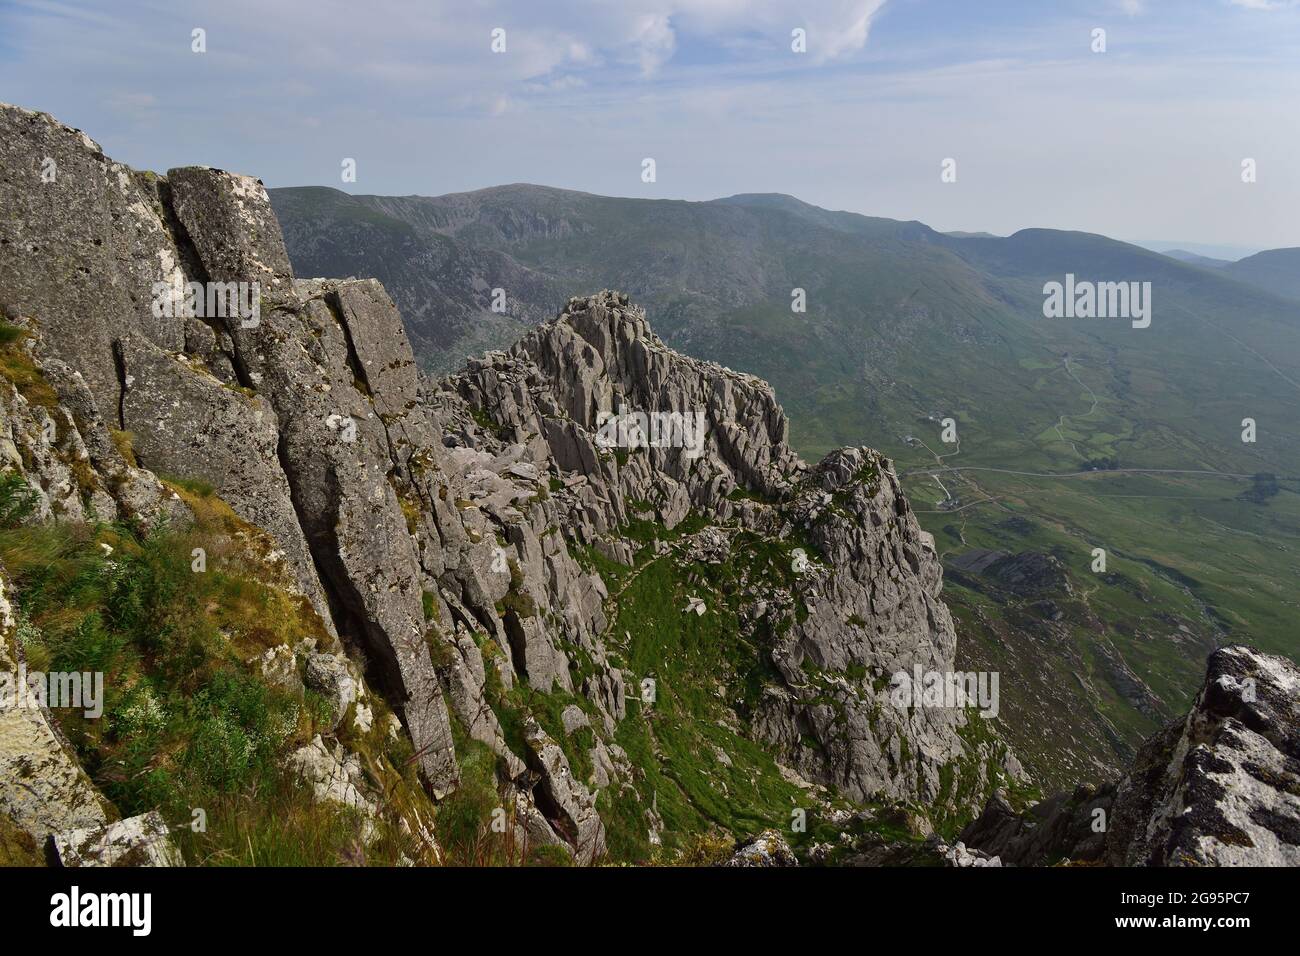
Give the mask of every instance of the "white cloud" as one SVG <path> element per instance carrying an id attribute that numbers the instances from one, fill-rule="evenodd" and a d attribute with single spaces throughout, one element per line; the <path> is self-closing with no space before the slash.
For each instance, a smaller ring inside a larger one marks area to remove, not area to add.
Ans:
<path id="1" fill-rule="evenodd" d="M 854 4 L 853 18 L 846 24 L 828 27 L 821 30 L 829 39 L 822 47 L 814 47 L 814 54 L 821 59 L 832 59 L 854 51 L 861 50 L 866 44 L 872 20 L 884 5 L 885 0 Z M 818 39 L 814 36 L 815 44 Z"/>
<path id="2" fill-rule="evenodd" d="M 643 75 L 651 75 L 672 57 L 676 47 L 676 36 L 667 15 L 658 15 L 645 15 L 637 18 L 632 39 L 632 44 L 638 64 Z"/>
<path id="3" fill-rule="evenodd" d="M 888 0 L 659 0 L 623 0 L 615 4 L 593 0 L 571 0 L 547 11 L 555 31 L 575 37 L 584 37 L 598 56 L 635 65 L 643 77 L 657 75 L 668 65 L 684 43 L 702 43 L 741 54 L 770 56 L 774 49 L 787 50 L 791 29 L 800 26 L 809 32 L 809 54 L 814 63 L 853 55 L 865 47 L 872 23 Z"/>
<path id="4" fill-rule="evenodd" d="M 1297 6 L 1300 0 L 1230 0 L 1231 5 L 1253 10 L 1270 11 Z"/>

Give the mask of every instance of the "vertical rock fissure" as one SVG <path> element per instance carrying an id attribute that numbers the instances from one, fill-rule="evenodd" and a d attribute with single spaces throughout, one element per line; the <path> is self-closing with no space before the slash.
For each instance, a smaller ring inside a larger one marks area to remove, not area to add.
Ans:
<path id="1" fill-rule="evenodd" d="M 277 445 L 277 457 L 288 481 L 291 503 L 304 535 L 313 564 L 325 595 L 330 616 L 340 640 L 363 652 L 367 678 L 395 711 L 404 716 L 405 700 L 398 661 L 383 634 L 377 633 L 364 612 L 364 603 L 345 569 L 338 566 L 338 541 L 329 522 L 312 522 L 306 512 L 300 493 L 302 479 L 286 447 L 286 440 L 282 432 Z M 334 476 L 326 471 L 328 505 L 326 514 L 336 514 L 340 496 Z"/>
<path id="2" fill-rule="evenodd" d="M 120 339 L 114 339 L 112 343 L 112 351 L 113 363 L 117 379 L 118 391 L 116 406 L 116 417 L 118 430 L 126 431 L 125 416 L 125 407 L 126 393 L 128 386 L 124 351 Z"/>
<path id="3" fill-rule="evenodd" d="M 159 218 L 164 229 L 169 236 L 178 254 L 178 265 L 185 276 L 198 282 L 207 283 L 210 278 L 197 248 L 188 230 L 177 214 L 175 209 L 171 185 L 165 180 L 160 180 L 158 186 L 158 196 L 162 214 Z"/>
<path id="4" fill-rule="evenodd" d="M 363 363 L 360 358 L 354 342 L 351 329 L 345 317 L 343 307 L 337 292 L 331 292 L 324 297 L 324 301 L 332 316 L 339 325 L 343 334 L 346 346 L 346 363 L 357 383 L 362 386 L 361 391 L 369 398 L 374 394 Z"/>

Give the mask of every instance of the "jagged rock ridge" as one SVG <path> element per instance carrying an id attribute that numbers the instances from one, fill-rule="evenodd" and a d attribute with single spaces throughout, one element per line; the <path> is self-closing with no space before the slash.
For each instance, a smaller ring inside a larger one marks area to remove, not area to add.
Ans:
<path id="1" fill-rule="evenodd" d="M 798 772 L 860 801 L 874 796 L 939 801 L 942 767 L 969 760 L 984 784 L 990 770 L 1019 773 L 1014 759 L 1004 753 L 968 753 L 957 731 L 967 718 L 959 710 L 918 708 L 910 712 L 889 705 L 881 683 L 899 670 L 951 671 L 956 639 L 949 614 L 939 598 L 941 571 L 932 547 L 912 515 L 889 462 L 869 449 L 843 449 L 810 469 L 787 444 L 788 423 L 769 385 L 753 377 L 672 352 L 648 329 L 643 312 L 615 292 L 571 301 L 564 313 L 525 336 L 511 351 L 492 353 L 442 382 L 434 401 L 455 419 L 457 396 L 496 424 L 500 443 L 520 447 L 538 469 L 561 478 L 553 497 L 572 536 L 630 564 L 634 548 L 619 537 L 619 526 L 639 514 L 651 514 L 671 530 L 693 510 L 717 525 L 696 537 L 718 539 L 725 555 L 729 532 L 744 528 L 778 540 L 800 531 L 818 555 L 794 589 L 755 592 L 748 627 L 761 636 L 782 679 L 769 687 L 752 723 L 752 732 Z M 601 448 L 596 438 L 603 417 L 624 408 L 703 416 L 706 435 L 696 456 L 681 447 L 647 447 L 623 456 Z"/>

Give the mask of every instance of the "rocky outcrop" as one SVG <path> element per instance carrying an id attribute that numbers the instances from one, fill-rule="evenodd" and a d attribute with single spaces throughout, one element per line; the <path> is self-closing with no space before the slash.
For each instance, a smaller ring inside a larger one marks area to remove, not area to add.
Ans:
<path id="1" fill-rule="evenodd" d="M 378 807 L 363 791 L 365 784 L 359 760 L 353 755 L 341 753 L 338 747 L 331 747 L 318 735 L 307 745 L 294 752 L 290 757 L 290 766 L 296 770 L 311 789 L 314 799 L 318 802 L 331 802 L 357 811 L 366 822 L 368 831 L 372 826 Z"/>
<path id="2" fill-rule="evenodd" d="M 1294 866 L 1300 864 L 1300 668 L 1284 658 L 1266 655 L 1245 646 L 1220 648 L 1209 657 L 1206 680 L 1189 714 L 1152 737 L 1141 749 L 1130 772 L 1118 781 L 1094 790 L 1086 788 L 1042 802 L 1023 814 L 1015 814 L 1002 798 L 996 798 L 962 834 L 964 841 L 1017 865 L 1039 865 L 1064 861 L 1099 861 L 1122 866 Z"/>
<path id="3" fill-rule="evenodd" d="M 788 508 L 786 521 L 804 529 L 821 558 L 809 567 L 798 595 L 807 611 L 777 642 L 772 656 L 787 685 L 771 688 L 757 722 L 760 734 L 777 746 L 784 759 L 807 778 L 831 783 L 856 800 L 876 796 L 937 802 L 942 767 L 958 764 L 966 754 L 957 730 L 967 719 L 961 707 L 898 707 L 889 699 L 887 686 L 895 673 L 952 673 L 957 639 L 947 610 L 940 600 L 941 570 L 930 543 L 923 537 L 888 461 L 870 449 L 846 449 L 833 453 L 812 470 Z M 810 731 L 821 747 L 801 747 L 801 736 Z M 846 674 L 856 670 L 872 679 L 853 681 Z"/>
<path id="4" fill-rule="evenodd" d="M 605 849 L 603 824 L 594 806 L 594 795 L 579 781 L 575 779 L 561 748 L 534 722 L 525 729 L 529 765 L 540 775 L 540 782 L 534 792 L 538 806 L 551 822 L 553 831 L 565 838 L 566 843 L 573 848 L 577 862 L 587 864 L 604 855 Z"/>
<path id="5" fill-rule="evenodd" d="M 1116 865 L 1300 865 L 1300 668 L 1284 658 L 1262 654 L 1247 647 L 1235 646 L 1216 651 L 1209 659 L 1206 680 L 1187 718 L 1153 738 L 1140 751 L 1131 772 L 1118 785 L 1107 844 L 1107 861 Z"/>
<path id="6" fill-rule="evenodd" d="M 242 519 L 268 532 L 309 600 L 345 643 L 371 662 L 371 676 L 405 720 L 431 793 L 443 796 L 455 786 L 456 768 L 447 711 L 425 639 L 422 603 L 425 575 L 398 491 L 415 494 L 409 463 L 420 445 L 435 443 L 425 419 L 411 414 L 416 379 L 396 310 L 375 283 L 296 282 L 264 189 L 255 179 L 205 168 L 174 170 L 165 179 L 114 163 L 86 136 L 43 115 L 3 105 L 0 114 L 4 182 L 0 184 L 0 238 L 7 264 L 0 277 L 0 308 L 33 335 L 35 356 L 43 367 L 61 363 L 73 374 L 51 378 L 61 406 L 80 409 L 91 432 L 115 428 L 131 434 L 137 464 L 153 472 L 209 481 Z M 86 445 L 89 470 L 113 477 L 125 470 L 106 435 Z M 212 283 L 245 283 L 249 294 L 212 311 Z M 183 308 L 191 283 L 199 283 L 202 316 L 188 316 Z M 53 161 L 53 179 L 41 179 L 42 157 Z M 377 401 L 370 377 L 385 388 Z"/>
<path id="7" fill-rule="evenodd" d="M 752 722 L 753 733 L 799 773 L 859 800 L 874 796 L 931 801 L 940 798 L 942 768 L 963 764 L 978 779 L 971 792 L 983 792 L 990 779 L 1014 766 L 1001 751 L 969 752 L 958 732 L 967 719 L 961 708 L 901 708 L 890 705 L 885 684 L 900 670 L 952 671 L 956 639 L 948 612 L 940 600 L 941 570 L 932 547 L 913 517 L 890 463 L 872 449 L 843 449 L 811 469 L 787 445 L 788 422 L 769 386 L 757 378 L 674 353 L 649 329 L 643 312 L 618 293 L 608 292 L 570 302 L 563 313 L 526 336 L 509 351 L 492 353 L 442 382 L 431 400 L 447 422 L 461 424 L 455 443 L 495 450 L 510 447 L 553 482 L 547 509 L 573 538 L 627 564 L 638 546 L 622 538 L 620 530 L 631 518 L 649 516 L 671 530 L 693 512 L 715 523 L 685 543 L 685 560 L 728 561 L 735 529 L 750 529 L 776 541 L 802 534 L 815 554 L 792 589 L 755 587 L 748 628 L 761 641 L 783 680 L 770 686 Z M 546 656 L 546 664 L 523 662 L 525 671 L 549 681 L 556 669 Z M 679 422 L 688 424 L 673 440 L 662 439 Z M 688 427 L 692 420 L 704 423 L 698 436 Z M 530 636 L 520 643 L 526 652 L 537 643 Z"/>
<path id="8" fill-rule="evenodd" d="M 627 521 L 629 499 L 653 501 L 669 527 L 675 526 L 691 507 L 720 511 L 728 494 L 739 487 L 772 496 L 786 491 L 803 466 L 787 444 L 788 423 L 769 385 L 754 377 L 686 357 L 667 348 L 649 328 L 643 311 L 629 304 L 626 295 L 607 293 L 571 301 L 565 313 L 525 336 L 509 353 L 492 352 L 443 385 L 490 415 L 503 439 L 524 444 L 540 467 L 583 479 L 570 485 L 583 534 L 604 533 Z M 703 415 L 699 449 L 682 447 L 690 442 L 655 441 L 649 434 L 639 453 L 619 461 L 598 443 L 601 423 L 624 414 Z"/>

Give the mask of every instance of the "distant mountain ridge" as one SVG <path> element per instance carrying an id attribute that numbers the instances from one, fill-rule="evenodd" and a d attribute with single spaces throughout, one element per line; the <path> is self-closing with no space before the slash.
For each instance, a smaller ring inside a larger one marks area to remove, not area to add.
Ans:
<path id="1" fill-rule="evenodd" d="M 1233 277 L 1284 296 L 1300 299 L 1300 246 L 1265 251 L 1230 264 L 1224 267 L 1224 271 Z"/>
<path id="2" fill-rule="evenodd" d="M 1275 296 L 1294 297 L 1300 284 L 1288 272 L 1297 250 L 1271 250 L 1235 263 L 1181 250 L 1159 253 L 1094 234 L 1031 228 L 1003 237 L 977 232 L 940 233 L 923 223 L 826 210 L 781 193 L 743 194 L 703 202 L 605 197 L 589 193 L 521 183 L 435 197 L 352 195 L 326 187 L 293 187 L 269 191 L 285 228 L 291 254 L 306 272 L 330 274 L 351 270 L 386 281 L 408 317 L 419 357 L 432 368 L 449 369 L 469 353 L 513 340 L 520 330 L 552 315 L 570 292 L 594 273 L 606 284 L 676 299 L 679 307 L 693 314 L 692 300 L 711 298 L 701 275 L 706 265 L 723 286 L 716 297 L 720 306 L 768 304 L 778 275 L 771 248 L 782 219 L 799 231 L 787 237 L 826 240 L 826 231 L 852 236 L 855 241 L 918 244 L 949 251 L 976 268 L 1009 277 L 1060 271 L 1049 259 L 1079 256 L 1078 269 L 1145 268 L 1195 286 L 1190 275 L 1159 271 L 1152 256 L 1172 258 L 1190 265 L 1216 269 Z M 684 256 L 691 241 L 672 240 L 658 250 L 659 240 L 674 226 L 722 244 L 697 256 Z M 627 239 L 650 253 L 646 262 L 601 258 L 601 251 L 623 255 L 607 243 Z M 491 310 L 493 288 L 504 289 L 509 305 L 504 314 Z M 339 247 L 341 237 L 364 236 L 365 242 Z M 547 244 L 563 247 L 564 256 L 548 255 Z M 685 329 L 669 329 L 670 341 Z"/>

